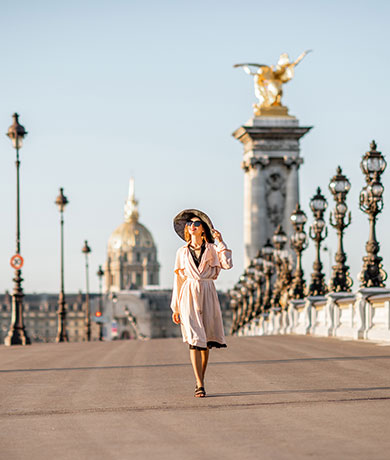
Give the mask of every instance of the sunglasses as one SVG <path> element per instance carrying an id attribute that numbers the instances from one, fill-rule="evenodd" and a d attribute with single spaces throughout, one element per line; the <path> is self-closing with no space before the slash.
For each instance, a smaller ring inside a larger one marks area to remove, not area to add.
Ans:
<path id="1" fill-rule="evenodd" d="M 195 227 L 199 227 L 203 224 L 199 221 L 189 221 L 185 224 L 189 227 L 192 225 L 195 225 Z"/>

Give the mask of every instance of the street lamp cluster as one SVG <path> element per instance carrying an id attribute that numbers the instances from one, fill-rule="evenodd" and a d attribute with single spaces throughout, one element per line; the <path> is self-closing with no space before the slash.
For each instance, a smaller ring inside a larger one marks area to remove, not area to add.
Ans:
<path id="1" fill-rule="evenodd" d="M 8 129 L 7 136 L 11 139 L 12 144 L 16 151 L 16 253 L 11 259 L 11 264 L 14 269 L 15 267 L 14 286 L 12 297 L 12 304 L 11 323 L 9 331 L 4 343 L 9 346 L 12 345 L 26 345 L 31 343 L 25 329 L 23 318 L 23 301 L 24 295 L 22 285 L 21 269 L 23 265 L 23 259 L 21 255 L 20 232 L 20 182 L 19 178 L 20 164 L 19 151 L 23 145 L 23 141 L 28 132 L 25 129 L 19 122 L 19 115 L 15 112 L 13 115 L 14 122 Z M 64 194 L 64 189 L 60 188 L 59 194 L 55 201 L 60 213 L 60 291 L 58 301 L 58 330 L 56 338 L 56 342 L 68 342 L 68 337 L 66 326 L 66 305 L 64 283 L 64 212 L 65 208 L 68 203 L 68 199 Z M 85 340 L 91 340 L 91 326 L 89 296 L 89 290 L 88 255 L 91 251 L 86 240 L 81 252 L 85 254 L 86 284 L 85 323 Z M 102 300 L 102 278 L 104 273 L 100 265 L 97 275 L 99 279 L 100 291 L 99 301 L 100 315 L 103 309 Z M 102 323 L 100 323 L 99 339 L 102 340 Z"/>
<path id="2" fill-rule="evenodd" d="M 293 230 L 290 240 L 290 246 L 295 256 L 295 267 L 289 251 L 285 249 L 288 239 L 281 226 L 277 228 L 272 239 L 272 244 L 269 240 L 252 260 L 233 289 L 229 291 L 231 308 L 233 313 L 231 333 L 235 333 L 252 320 L 261 316 L 267 317 L 271 310 L 278 311 L 285 309 L 291 301 L 312 297 L 323 296 L 330 292 L 350 292 L 353 283 L 349 273 L 349 268 L 346 264 L 347 259 L 343 244 L 344 231 L 351 223 L 351 215 L 345 201 L 351 185 L 339 166 L 328 187 L 336 204 L 330 214 L 329 223 L 337 231 L 338 245 L 329 285 L 326 284 L 321 259 L 321 245 L 328 235 L 328 231 L 324 216 L 328 203 L 319 187 L 310 201 L 310 206 L 313 216 L 313 221 L 309 228 L 309 236 L 315 244 L 315 257 L 310 285 L 306 286 L 302 264 L 302 253 L 308 246 L 308 236 L 305 230 L 307 216 L 298 203 L 290 218 Z M 361 189 L 359 203 L 360 209 L 368 215 L 370 227 L 369 238 L 366 245 L 366 254 L 363 259 L 363 267 L 359 277 L 361 287 L 384 287 L 387 275 L 382 266 L 382 258 L 378 255 L 380 247 L 375 232 L 377 215 L 382 211 L 384 187 L 381 182 L 381 175 L 386 167 L 386 162 L 373 140 L 368 152 L 364 155 L 360 165 L 367 184 Z"/>

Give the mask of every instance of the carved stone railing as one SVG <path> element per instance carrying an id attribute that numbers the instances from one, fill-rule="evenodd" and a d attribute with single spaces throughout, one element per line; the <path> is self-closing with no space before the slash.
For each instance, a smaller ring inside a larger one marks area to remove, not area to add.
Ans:
<path id="1" fill-rule="evenodd" d="M 304 299 L 290 301 L 287 309 L 281 311 L 273 310 L 261 315 L 245 325 L 237 334 L 241 336 L 251 336 L 274 335 L 294 334 L 369 340 L 390 342 L 390 290 L 383 288 L 364 288 L 354 293 L 330 293 L 322 297 L 308 297 Z"/>

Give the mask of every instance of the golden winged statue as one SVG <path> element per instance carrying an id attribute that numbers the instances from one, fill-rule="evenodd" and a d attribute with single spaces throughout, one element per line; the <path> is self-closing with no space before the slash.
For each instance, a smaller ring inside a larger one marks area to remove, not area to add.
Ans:
<path id="1" fill-rule="evenodd" d="M 291 62 L 287 53 L 282 53 L 280 56 L 276 66 L 270 66 L 262 64 L 248 63 L 234 65 L 233 67 L 242 67 L 246 73 L 254 76 L 255 94 L 260 103 L 254 104 L 254 116 L 271 115 L 288 115 L 287 107 L 283 106 L 281 99 L 283 92 L 283 85 L 294 77 L 294 72 L 295 66 L 312 50 L 307 50 L 300 55 L 295 61 Z"/>

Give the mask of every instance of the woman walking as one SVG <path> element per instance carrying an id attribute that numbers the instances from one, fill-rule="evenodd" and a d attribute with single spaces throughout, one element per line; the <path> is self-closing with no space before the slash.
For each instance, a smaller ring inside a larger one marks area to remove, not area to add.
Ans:
<path id="1" fill-rule="evenodd" d="M 214 283 L 222 269 L 230 269 L 232 265 L 232 254 L 223 241 L 221 233 L 213 228 L 213 224 L 207 215 L 201 211 L 194 209 L 186 209 L 178 214 L 174 219 L 174 230 L 187 243 L 177 250 L 174 272 L 175 276 L 171 305 L 173 323 L 181 325 L 183 341 L 189 344 L 191 361 L 196 380 L 195 397 L 204 397 L 206 393 L 204 387 L 204 380 L 209 354 L 209 349 L 213 347 L 220 348 L 226 347 L 220 306 Z"/>

